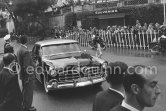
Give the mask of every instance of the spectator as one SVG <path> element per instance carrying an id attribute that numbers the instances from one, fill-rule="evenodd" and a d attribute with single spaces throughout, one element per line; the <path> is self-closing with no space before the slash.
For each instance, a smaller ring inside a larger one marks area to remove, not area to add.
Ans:
<path id="1" fill-rule="evenodd" d="M 25 36 L 21 36 L 20 39 L 21 46 L 19 48 L 17 52 L 17 57 L 19 65 L 20 63 L 21 68 L 20 75 L 20 79 L 22 80 L 23 86 L 23 105 L 24 111 L 36 111 L 36 108 L 32 107 L 33 96 L 33 92 L 34 84 L 35 76 L 33 72 L 28 72 L 27 69 L 30 65 L 30 67 L 34 67 L 34 66 L 29 50 L 28 52 L 28 47 L 26 45 L 27 41 L 27 37 Z"/>
<path id="2" fill-rule="evenodd" d="M 142 30 L 146 32 L 148 28 L 148 27 L 147 23 L 144 23 L 144 25 L 142 29 Z"/>
<path id="3" fill-rule="evenodd" d="M 138 32 L 139 32 L 138 28 L 135 26 L 133 26 L 132 29 L 134 41 L 135 44 L 139 45 L 139 36 Z"/>
<path id="4" fill-rule="evenodd" d="M 5 55 L 7 53 L 13 53 L 15 57 L 16 60 L 16 56 L 15 56 L 13 47 L 11 45 L 7 44 L 5 47 L 4 51 Z M 3 59 L 0 63 L 0 72 L 3 68 L 4 66 Z"/>
<path id="5" fill-rule="evenodd" d="M 10 45 L 11 41 L 11 37 L 10 34 L 7 34 L 4 38 L 5 42 L 4 47 L 5 50 L 6 45 Z M 4 53 L 5 53 L 5 52 L 4 51 Z"/>
<path id="6" fill-rule="evenodd" d="M 129 73 L 125 75 L 123 84 L 125 91 L 125 98 L 122 103 L 122 104 L 115 107 L 110 111 L 144 111 L 142 110 L 146 107 L 151 107 L 155 105 L 156 100 L 160 93 L 160 90 L 157 83 L 158 82 L 156 77 L 157 75 L 155 71 L 150 68 L 146 66 L 140 65 L 135 65 L 137 66 L 130 67 L 127 72 Z"/>
<path id="7" fill-rule="evenodd" d="M 136 30 L 139 31 L 142 29 L 142 28 L 141 24 L 139 20 L 136 20 Z"/>
<path id="8" fill-rule="evenodd" d="M 147 32 L 151 34 L 154 30 L 154 28 L 153 23 L 150 23 L 148 27 L 148 28 Z"/>
<path id="9" fill-rule="evenodd" d="M 21 87 L 19 86 L 18 75 L 17 75 L 13 73 L 12 72 L 12 68 L 10 66 L 14 61 L 15 63 L 15 56 L 12 55 L 14 54 L 8 53 L 3 56 L 3 60 L 4 66 L 1 72 L 0 73 L 0 111 L 22 111 L 22 98 L 21 89 L 20 89 Z"/>
<path id="10" fill-rule="evenodd" d="M 124 97 L 124 91 L 122 83 L 123 78 L 124 74 L 124 73 L 127 69 L 128 68 L 127 64 L 126 64 L 122 62 L 116 62 L 114 63 L 109 63 L 107 70 L 107 75 L 106 79 L 110 86 L 110 88 L 105 91 L 102 91 L 97 94 L 93 104 L 93 111 L 108 111 L 115 106 L 115 105 L 120 104 Z"/>
<path id="11" fill-rule="evenodd" d="M 95 42 L 97 46 L 96 57 L 97 57 L 101 58 L 102 54 L 100 42 L 103 42 L 100 40 L 102 40 L 100 36 L 98 31 L 97 30 L 95 37 Z"/>
<path id="12" fill-rule="evenodd" d="M 155 30 L 158 31 L 159 31 L 160 27 L 160 25 L 161 24 L 157 23 L 155 25 Z"/>

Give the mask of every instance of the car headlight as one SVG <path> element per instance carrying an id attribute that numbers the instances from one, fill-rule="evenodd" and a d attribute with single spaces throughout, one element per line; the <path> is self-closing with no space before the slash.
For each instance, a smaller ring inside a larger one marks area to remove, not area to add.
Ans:
<path id="1" fill-rule="evenodd" d="M 57 70 L 56 72 L 55 68 L 51 67 L 49 67 L 49 71 L 51 76 L 53 77 L 57 76 Z"/>
<path id="2" fill-rule="evenodd" d="M 108 64 L 109 63 L 105 62 L 102 64 L 102 68 L 106 69 Z"/>

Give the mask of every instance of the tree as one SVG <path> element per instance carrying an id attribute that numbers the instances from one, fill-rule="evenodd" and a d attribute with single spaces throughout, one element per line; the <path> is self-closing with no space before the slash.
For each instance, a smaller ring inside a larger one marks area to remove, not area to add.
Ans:
<path id="1" fill-rule="evenodd" d="M 2 2 L 3 4 L 10 14 L 10 16 L 13 20 L 14 21 L 15 29 L 16 33 L 20 33 L 20 26 L 21 28 L 22 29 L 21 25 L 22 26 L 27 28 L 27 25 L 29 25 L 29 23 L 36 22 L 40 24 L 44 27 L 46 25 L 44 25 L 39 21 L 39 17 L 43 16 L 45 15 L 45 11 L 50 5 L 51 7 L 51 0 L 2 0 Z M 25 33 L 25 31 L 22 32 Z"/>

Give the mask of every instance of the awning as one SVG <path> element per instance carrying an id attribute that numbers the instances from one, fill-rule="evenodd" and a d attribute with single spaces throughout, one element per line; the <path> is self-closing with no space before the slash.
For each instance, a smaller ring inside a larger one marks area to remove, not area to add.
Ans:
<path id="1" fill-rule="evenodd" d="M 124 18 L 125 17 L 125 13 L 118 13 L 114 14 L 110 14 L 104 15 L 98 15 L 90 16 L 87 18 L 93 18 L 104 19 L 117 18 Z"/>

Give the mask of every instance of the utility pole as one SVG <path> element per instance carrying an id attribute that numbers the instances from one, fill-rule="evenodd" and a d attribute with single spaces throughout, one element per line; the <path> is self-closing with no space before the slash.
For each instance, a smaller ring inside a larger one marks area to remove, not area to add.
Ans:
<path id="1" fill-rule="evenodd" d="M 166 16 L 165 12 L 166 12 L 165 10 L 166 6 L 165 7 L 166 3 L 166 0 L 162 0 L 161 3 L 163 3 L 163 10 L 164 14 L 163 12 L 164 18 L 164 24 L 166 24 Z"/>

